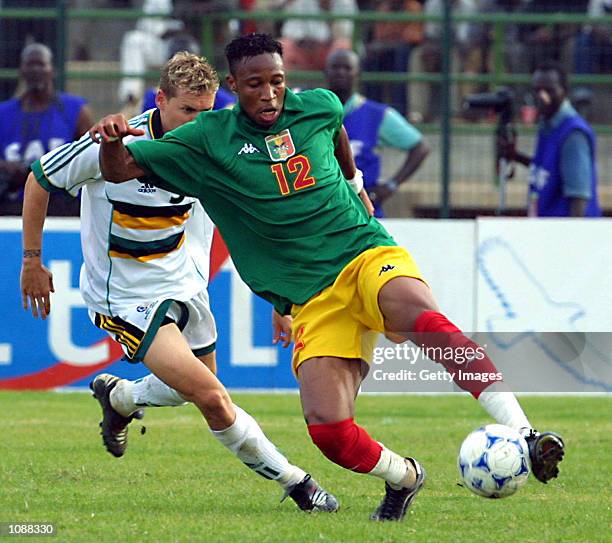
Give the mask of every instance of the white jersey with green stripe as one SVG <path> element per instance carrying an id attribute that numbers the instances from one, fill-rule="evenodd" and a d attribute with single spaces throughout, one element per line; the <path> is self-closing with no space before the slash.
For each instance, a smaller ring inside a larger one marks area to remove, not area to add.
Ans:
<path id="1" fill-rule="evenodd" d="M 32 164 L 32 170 L 39 184 L 48 191 L 65 191 L 76 197 L 81 189 L 81 240 L 84 262 L 80 277 L 81 293 L 88 307 L 96 312 L 112 316 L 117 315 L 126 307 L 156 299 L 164 298 L 186 301 L 207 287 L 213 225 L 196 198 L 180 196 L 137 179 L 119 184 L 108 183 L 102 178 L 99 167 L 99 147 L 86 135 L 79 140 L 53 150 Z M 128 121 L 130 125 L 145 130 L 145 136 L 124 138 L 125 143 L 140 139 L 155 139 L 163 135 L 158 110 L 150 110 Z"/>

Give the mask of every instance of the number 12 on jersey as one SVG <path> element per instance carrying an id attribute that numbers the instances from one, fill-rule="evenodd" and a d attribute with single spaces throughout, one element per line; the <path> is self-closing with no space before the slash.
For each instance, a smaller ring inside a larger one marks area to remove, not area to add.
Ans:
<path id="1" fill-rule="evenodd" d="M 316 179 L 310 175 L 311 166 L 308 158 L 304 154 L 291 157 L 286 163 L 276 163 L 271 165 L 271 169 L 275 176 L 279 186 L 282 195 L 288 195 L 291 191 L 284 167 L 286 164 L 286 168 L 290 174 L 294 174 L 293 185 L 294 192 L 311 186 L 316 183 Z"/>

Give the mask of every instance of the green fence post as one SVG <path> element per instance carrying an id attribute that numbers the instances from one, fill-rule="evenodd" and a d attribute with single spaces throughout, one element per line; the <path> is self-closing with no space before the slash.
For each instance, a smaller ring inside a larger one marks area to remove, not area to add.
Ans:
<path id="1" fill-rule="evenodd" d="M 495 86 L 499 85 L 499 79 L 503 71 L 504 65 L 503 50 L 504 30 L 504 26 L 502 22 L 496 21 L 493 26 L 493 81 Z"/>
<path id="2" fill-rule="evenodd" d="M 214 30 L 213 24 L 216 20 L 213 13 L 202 17 L 201 43 L 203 56 L 214 66 L 215 60 Z"/>
<path id="3" fill-rule="evenodd" d="M 58 0 L 57 5 L 57 15 L 56 19 L 57 23 L 55 68 L 56 72 L 56 87 L 61 91 L 65 91 L 66 73 L 66 49 L 68 29 L 67 18 L 67 0 Z"/>
<path id="4" fill-rule="evenodd" d="M 451 52 L 452 46 L 452 35 L 453 29 L 451 16 L 452 12 L 451 0 L 445 0 L 443 14 L 442 44 L 441 119 L 441 183 L 442 181 L 441 191 L 440 218 L 448 218 L 450 215 L 450 193 L 449 189 L 450 177 L 450 146 L 451 142 L 450 103 L 451 70 L 452 66 Z"/>

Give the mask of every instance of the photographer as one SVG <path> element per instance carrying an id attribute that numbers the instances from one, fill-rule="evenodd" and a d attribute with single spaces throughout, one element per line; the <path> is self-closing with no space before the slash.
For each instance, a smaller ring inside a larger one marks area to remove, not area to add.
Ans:
<path id="1" fill-rule="evenodd" d="M 591 127 L 576 111 L 569 102 L 567 76 L 563 68 L 556 63 L 548 62 L 542 64 L 534 71 L 532 79 L 532 90 L 540 119 L 535 154 L 531 157 L 517 150 L 513 138 L 506 139 L 502 138 L 498 141 L 500 156 L 530 167 L 528 216 L 582 217 L 599 217 L 601 213 L 597 197 L 597 182 L 595 152 L 596 146 L 595 135 Z"/>

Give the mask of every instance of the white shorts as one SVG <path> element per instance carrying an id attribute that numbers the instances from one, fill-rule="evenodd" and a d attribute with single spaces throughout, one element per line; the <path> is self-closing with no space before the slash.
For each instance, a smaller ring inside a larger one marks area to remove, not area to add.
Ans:
<path id="1" fill-rule="evenodd" d="M 141 362 L 159 328 L 163 325 L 173 322 L 178 326 L 194 354 L 199 357 L 214 351 L 217 337 L 216 323 L 210 309 L 208 291 L 204 290 L 186 302 L 170 299 L 157 299 L 147 302 L 143 302 L 122 308 L 115 316 L 104 315 L 90 310 L 89 315 L 93 323 L 99 328 L 105 331 L 122 346 L 129 362 Z"/>

